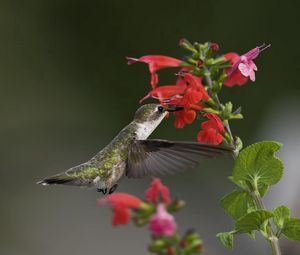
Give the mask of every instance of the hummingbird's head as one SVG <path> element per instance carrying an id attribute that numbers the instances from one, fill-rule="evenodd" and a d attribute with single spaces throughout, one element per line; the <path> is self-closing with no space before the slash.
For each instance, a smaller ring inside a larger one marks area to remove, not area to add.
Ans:
<path id="1" fill-rule="evenodd" d="M 166 108 L 159 104 L 144 104 L 146 105 L 142 105 L 136 112 L 134 117 L 135 121 L 139 123 L 150 122 L 154 122 L 159 121 L 159 122 L 165 117 L 167 113 Z"/>
<path id="2" fill-rule="evenodd" d="M 138 128 L 137 133 L 138 139 L 146 139 L 154 130 L 160 123 L 167 114 L 168 112 L 172 112 L 183 109 L 183 107 L 165 107 L 159 104 L 146 104 L 142 106 L 136 111 L 134 118 L 134 122 L 138 124 Z"/>
<path id="3" fill-rule="evenodd" d="M 183 109 L 183 107 L 169 107 L 163 106 L 159 104 L 144 104 L 146 105 L 142 105 L 136 112 L 134 117 L 135 121 L 139 123 L 148 122 L 161 122 L 163 118 L 167 115 L 168 112 L 172 112 Z"/>

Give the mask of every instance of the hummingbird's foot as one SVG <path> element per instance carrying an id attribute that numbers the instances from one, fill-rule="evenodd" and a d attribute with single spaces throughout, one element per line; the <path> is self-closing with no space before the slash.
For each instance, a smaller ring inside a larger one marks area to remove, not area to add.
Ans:
<path id="1" fill-rule="evenodd" d="M 107 188 L 103 189 L 99 188 L 97 188 L 97 192 L 101 192 L 105 195 L 107 192 Z"/>
<path id="2" fill-rule="evenodd" d="M 109 194 L 111 194 L 117 189 L 118 185 L 119 184 L 114 184 L 109 190 Z"/>

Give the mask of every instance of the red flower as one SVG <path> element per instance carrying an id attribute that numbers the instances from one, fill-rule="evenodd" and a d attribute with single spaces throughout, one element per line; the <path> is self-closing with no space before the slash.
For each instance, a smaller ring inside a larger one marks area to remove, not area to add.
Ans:
<path id="1" fill-rule="evenodd" d="M 128 64 L 132 64 L 136 62 L 142 62 L 148 64 L 150 73 L 151 73 L 151 82 L 152 88 L 155 88 L 158 82 L 158 76 L 156 72 L 161 69 L 171 67 L 179 67 L 182 62 L 182 61 L 171 57 L 158 55 L 148 55 L 137 59 L 135 58 L 127 57 L 128 63 Z"/>
<path id="2" fill-rule="evenodd" d="M 200 92 L 201 94 L 201 99 L 204 98 L 202 99 L 206 101 L 210 98 L 202 83 L 202 77 L 198 77 L 193 75 L 189 73 L 186 73 L 182 74 L 185 81 L 196 91 Z"/>
<path id="3" fill-rule="evenodd" d="M 166 86 L 162 86 L 155 88 L 148 93 L 145 97 L 140 100 L 140 103 L 146 99 L 151 97 L 157 99 L 161 102 L 165 102 L 164 101 L 173 97 L 176 95 L 181 94 L 183 93 L 185 89 L 185 85 L 178 85 L 180 86 L 174 85 L 170 85 Z"/>
<path id="4" fill-rule="evenodd" d="M 265 46 L 265 44 L 262 45 L 258 47 L 256 47 L 248 52 L 241 56 L 235 53 L 228 53 L 224 55 L 225 59 L 229 61 L 230 61 L 231 67 L 226 69 L 225 71 L 228 77 L 224 82 L 224 85 L 231 87 L 235 85 L 243 86 L 248 80 L 250 77 L 250 80 L 254 82 L 255 80 L 255 71 L 257 71 L 257 67 L 253 61 L 260 53 L 262 51 L 271 46 L 269 45 Z"/>
<path id="5" fill-rule="evenodd" d="M 131 208 L 138 208 L 142 205 L 143 201 L 136 197 L 128 194 L 122 193 L 115 193 L 101 199 L 96 200 L 98 201 L 96 202 L 100 205 L 110 204 L 112 206 L 113 214 L 113 219 L 112 223 L 114 226 L 123 224 L 124 225 L 128 223 L 130 219 L 131 214 L 130 211 Z"/>
<path id="6" fill-rule="evenodd" d="M 217 145 L 221 143 L 222 143 L 225 130 L 224 126 L 221 120 L 217 115 L 213 114 L 207 114 L 206 116 L 209 120 L 202 123 L 201 125 L 202 129 L 198 134 L 197 140 L 200 142 Z"/>
<path id="7" fill-rule="evenodd" d="M 180 111 L 174 112 L 175 118 L 174 126 L 177 128 L 182 128 L 187 124 L 192 124 L 196 117 L 196 112 L 193 110 L 187 110 L 185 109 Z"/>
<path id="8" fill-rule="evenodd" d="M 202 78 L 200 78 L 186 72 L 183 76 L 185 82 L 189 85 L 185 88 L 183 97 L 177 97 L 170 101 L 170 104 L 176 105 L 184 107 L 184 110 L 174 112 L 175 120 L 174 124 L 176 128 L 183 128 L 187 124 L 192 124 L 196 117 L 196 111 L 204 109 L 200 102 L 201 100 L 206 101 L 209 99 L 209 96 L 201 82 L 202 82 Z"/>
<path id="9" fill-rule="evenodd" d="M 153 203 L 158 203 L 158 202 L 161 196 L 163 202 L 168 205 L 171 201 L 168 187 L 162 184 L 161 180 L 158 178 L 154 178 L 149 188 L 146 190 L 145 195 L 147 201 Z"/>

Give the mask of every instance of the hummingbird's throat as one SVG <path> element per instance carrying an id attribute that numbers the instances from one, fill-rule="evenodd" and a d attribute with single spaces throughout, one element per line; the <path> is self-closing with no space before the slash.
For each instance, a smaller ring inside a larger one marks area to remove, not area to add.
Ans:
<path id="1" fill-rule="evenodd" d="M 144 140 L 148 138 L 151 134 L 154 131 L 164 118 L 166 114 L 162 114 L 162 116 L 158 119 L 152 121 L 148 121 L 141 123 L 137 123 L 136 138 L 139 140 Z"/>

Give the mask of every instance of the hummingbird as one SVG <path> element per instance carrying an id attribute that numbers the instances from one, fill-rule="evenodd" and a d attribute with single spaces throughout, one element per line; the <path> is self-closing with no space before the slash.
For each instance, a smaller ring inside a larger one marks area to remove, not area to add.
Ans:
<path id="1" fill-rule="evenodd" d="M 43 185 L 61 184 L 88 187 L 96 187 L 98 192 L 102 192 L 104 195 L 113 193 L 116 189 L 119 181 L 124 175 L 130 178 L 141 178 L 145 176 L 153 176 L 171 174 L 182 171 L 187 168 L 196 166 L 205 158 L 211 158 L 233 152 L 233 149 L 225 146 L 204 144 L 196 142 L 190 142 L 172 141 L 157 139 L 147 139 L 169 112 L 183 110 L 183 107 L 168 107 L 158 104 L 145 104 L 136 111 L 133 121 L 120 131 L 118 135 L 105 147 L 93 157 L 84 163 L 73 167 L 61 173 L 48 177 L 36 183 Z"/>

